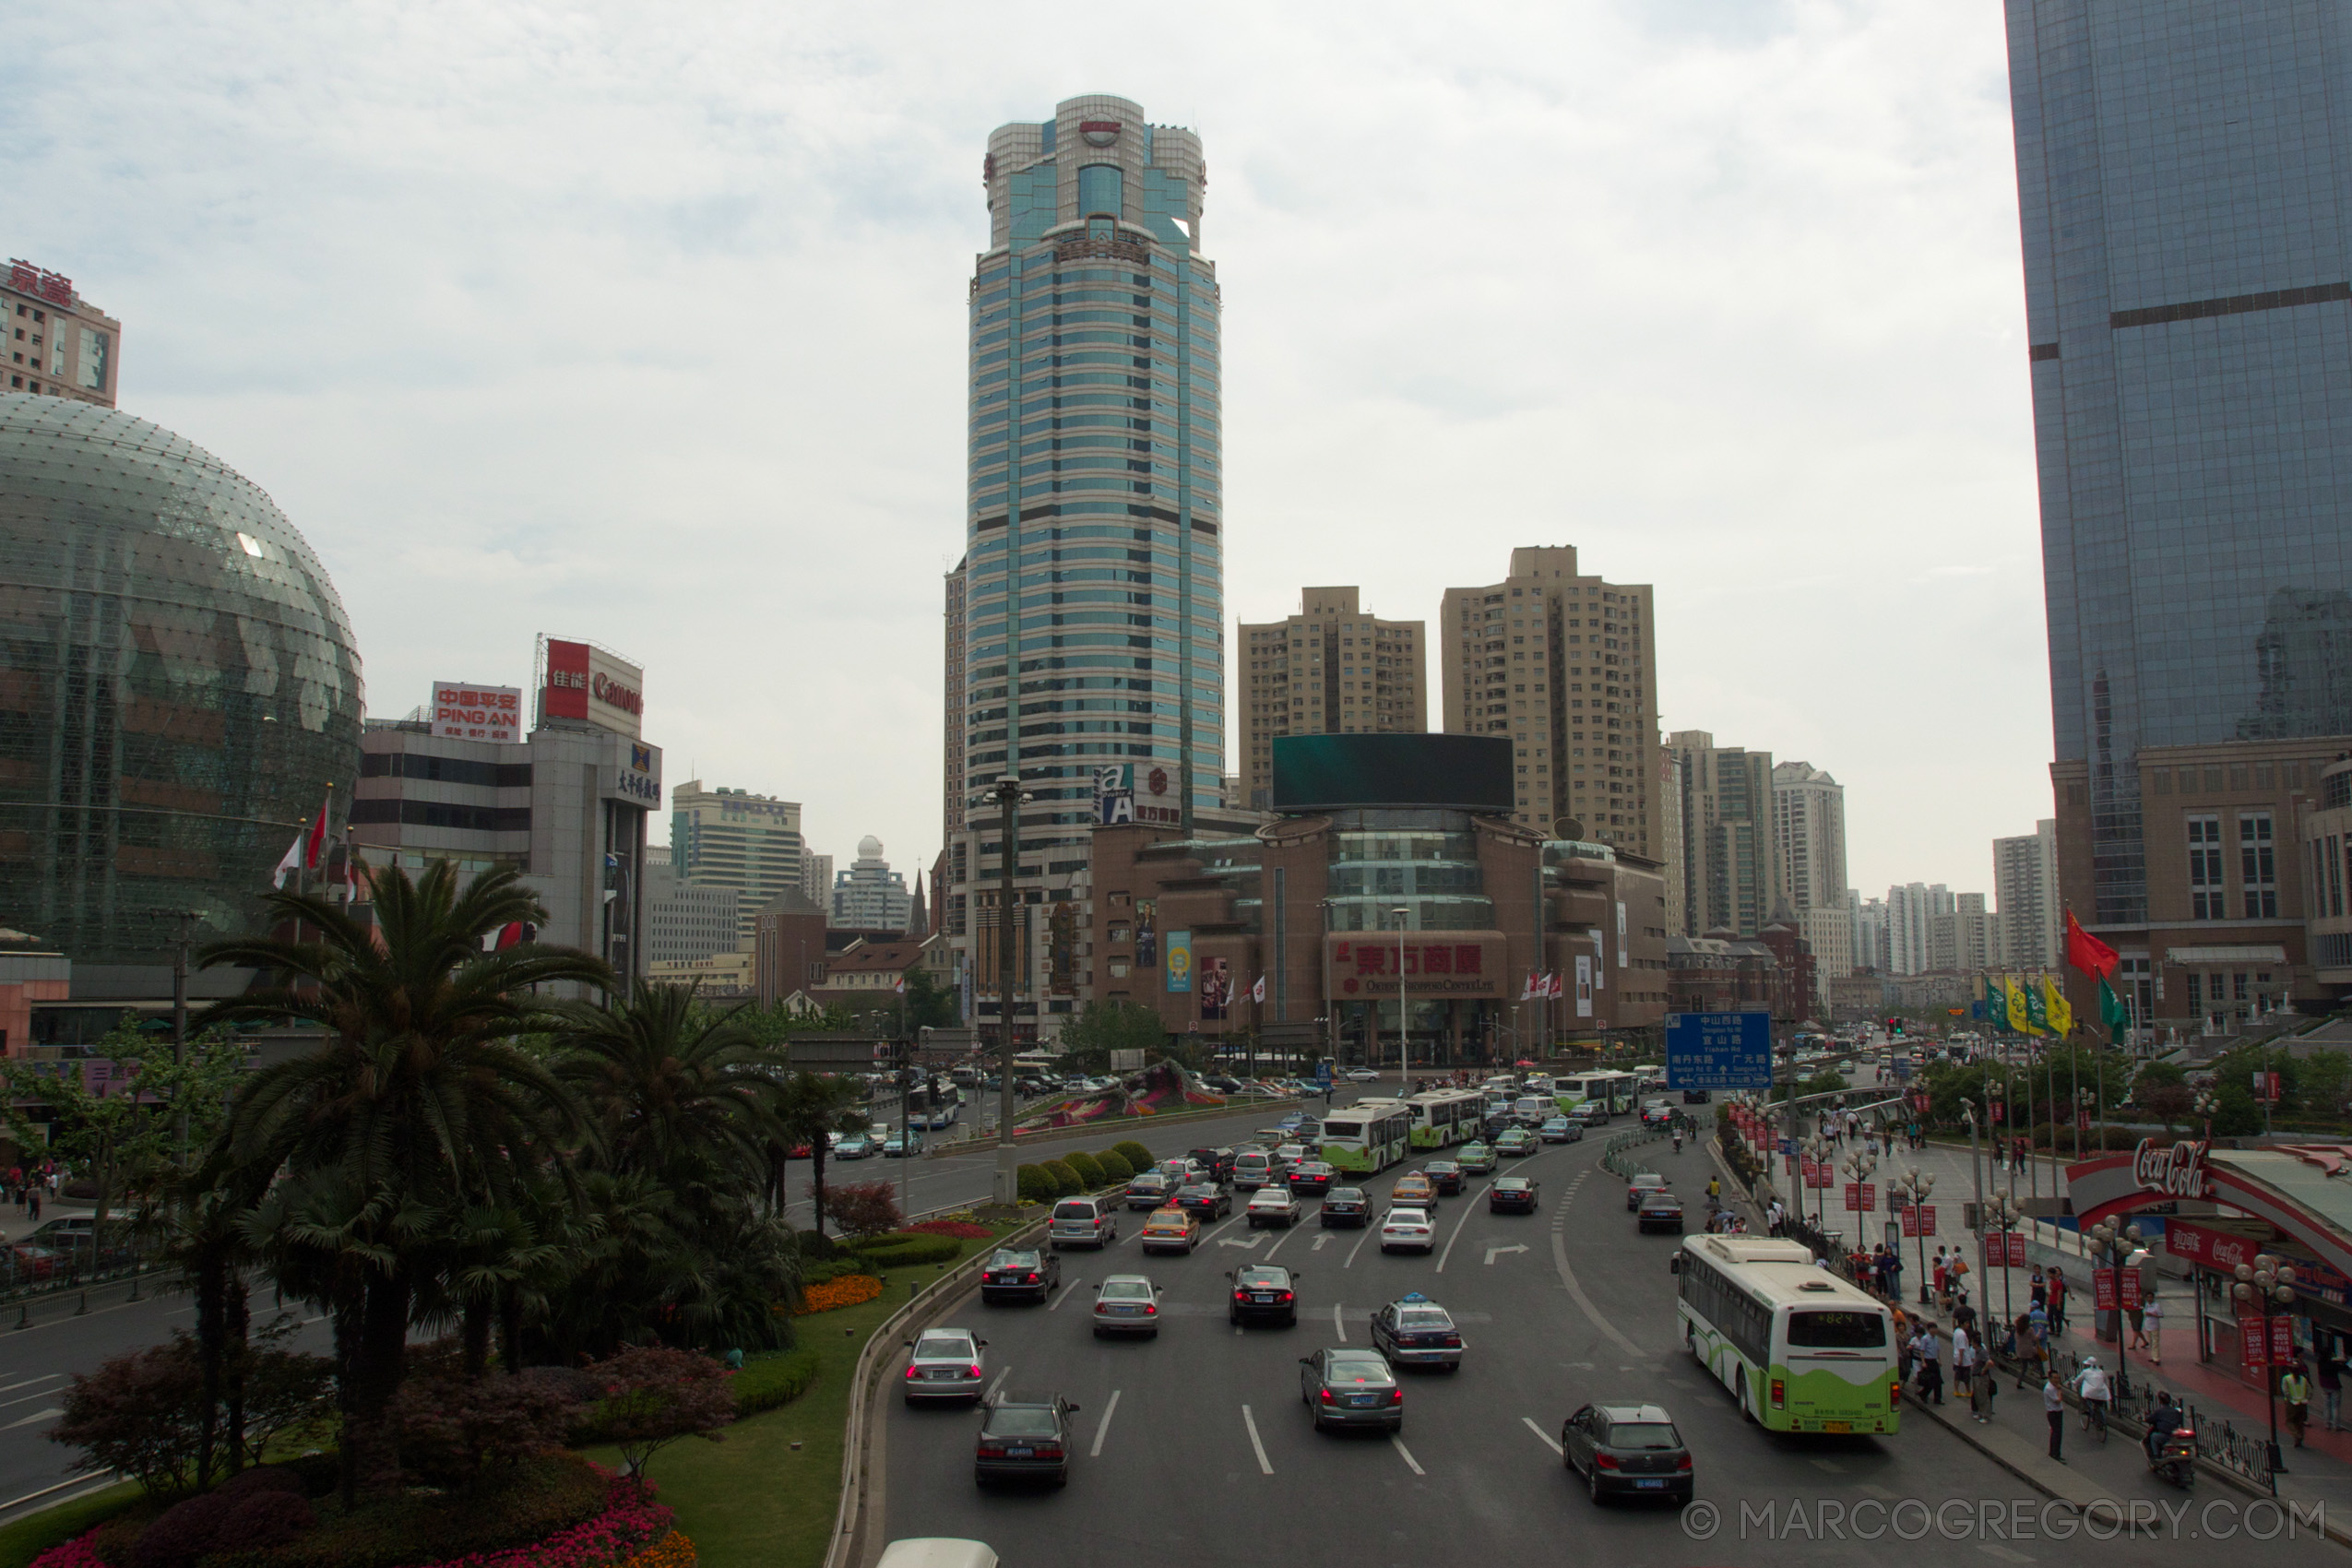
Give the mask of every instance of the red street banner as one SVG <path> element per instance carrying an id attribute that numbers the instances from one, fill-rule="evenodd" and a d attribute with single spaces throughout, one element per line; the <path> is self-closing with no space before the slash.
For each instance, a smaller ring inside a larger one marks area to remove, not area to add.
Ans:
<path id="1" fill-rule="evenodd" d="M 1812 1156 L 1806 1156 L 1801 1158 L 1801 1171 L 1804 1183 L 1809 1188 L 1816 1184 L 1816 1177 L 1820 1168 L 1820 1162 Z"/>
<path id="2" fill-rule="evenodd" d="M 2078 1110 L 2076 1116 L 2076 1125 L 2078 1129 L 2086 1131 L 2091 1129 L 2092 1122 L 2090 1111 L 2086 1109 Z"/>
<path id="3" fill-rule="evenodd" d="M 1849 1182 L 1844 1186 L 1844 1208 L 1849 1212 L 1862 1212 L 1866 1206 L 1862 1196 L 1863 1183 Z"/>
<path id="4" fill-rule="evenodd" d="M 2025 1236 L 2021 1232 L 2012 1231 L 2007 1233 L 2006 1251 L 2006 1259 L 2008 1266 L 2014 1268 L 2025 1267 L 2027 1263 Z"/>
<path id="5" fill-rule="evenodd" d="M 2116 1311 L 2118 1304 L 2117 1270 L 2112 1267 L 2094 1268 L 2094 1291 L 2096 1311 L 2103 1313 Z"/>
<path id="6" fill-rule="evenodd" d="M 1907 1206 L 1902 1211 L 1903 1234 L 1907 1238 L 1937 1235 L 1935 1206 Z"/>
<path id="7" fill-rule="evenodd" d="M 2271 1356 L 2273 1364 L 2284 1367 L 2293 1365 L 2297 1359 L 2297 1349 L 2294 1340 L 2293 1321 L 2291 1317 L 2281 1316 L 2270 1319 L 2271 1332 Z"/>
<path id="8" fill-rule="evenodd" d="M 1813 1173 L 1808 1183 L 1809 1187 L 1826 1191 L 1835 1185 L 1835 1170 L 1830 1162 L 1821 1161 L 1816 1163 Z"/>
<path id="9" fill-rule="evenodd" d="M 2260 1318 L 2248 1318 L 2239 1321 L 2244 1363 L 2251 1368 L 2267 1367 L 2265 1322 Z"/>
<path id="10" fill-rule="evenodd" d="M 2135 1268 L 2126 1268 L 2120 1271 L 2120 1304 L 2123 1310 L 2129 1312 L 2140 1310 L 2143 1304 L 2142 1298 L 2143 1282 L 2140 1271 Z"/>

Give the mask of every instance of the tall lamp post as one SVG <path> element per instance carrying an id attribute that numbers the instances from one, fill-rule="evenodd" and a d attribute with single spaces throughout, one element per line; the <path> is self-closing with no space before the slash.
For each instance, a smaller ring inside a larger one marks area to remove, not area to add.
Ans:
<path id="1" fill-rule="evenodd" d="M 1991 1201 L 1993 1212 L 1999 1222 L 1996 1232 L 2002 1237 L 2002 1265 L 2003 1279 L 2003 1321 L 2013 1324 L 2013 1277 L 2008 1256 L 2008 1238 L 2026 1211 L 2013 1194 L 1996 1194 Z"/>
<path id="2" fill-rule="evenodd" d="M 2117 1304 L 2108 1314 L 2100 1314 L 2095 1327 L 2095 1337 L 2104 1340 L 2111 1338 L 2118 1344 L 2119 1393 L 2128 1397 L 2128 1356 L 2122 1352 L 2127 1346 L 2121 1318 L 2121 1274 L 2128 1250 L 2136 1249 L 2144 1238 L 2138 1225 L 2121 1225 L 2108 1219 L 2090 1227 L 2087 1237 L 2100 1249 L 2102 1266 L 2114 1271 Z"/>
<path id="3" fill-rule="evenodd" d="M 1924 1249 L 1926 1234 L 1924 1206 L 1935 1185 L 1935 1177 L 1912 1167 L 1904 1175 L 1890 1182 L 1892 1191 L 1914 1215 L 1914 1227 L 1919 1257 L 1918 1303 L 1923 1306 L 1930 1303 L 1931 1284 Z"/>
<path id="4" fill-rule="evenodd" d="M 2263 1322 L 2267 1403 L 2269 1416 L 2268 1465 L 2273 1476 L 2287 1472 L 2278 1441 L 2276 1405 L 2280 1362 L 2274 1350 L 2273 1324 L 2276 1315 L 2272 1311 L 2273 1302 L 2283 1305 L 2293 1302 L 2295 1270 L 2269 1253 L 2260 1253 L 2251 1265 L 2239 1264 L 2232 1292 L 2243 1312 L 2247 1306 L 2259 1306 Z"/>
<path id="5" fill-rule="evenodd" d="M 1016 974 L 1012 921 L 1016 909 L 1014 881 L 1017 855 L 1018 809 L 1034 797 L 1023 790 L 1017 774 L 1002 774 L 986 798 L 1000 807 L 1000 885 L 997 929 L 998 966 L 1000 1075 L 997 1162 L 993 1179 L 993 1198 L 996 1205 L 1011 1207 L 1019 1202 L 1017 1149 L 1014 1138 L 1015 1107 L 1015 1045 L 1014 998 Z"/>
<path id="6" fill-rule="evenodd" d="M 1409 1040 L 1408 1004 L 1406 987 L 1405 962 L 1406 946 L 1405 934 L 1409 920 L 1409 908 L 1391 907 L 1387 911 L 1397 918 L 1397 974 L 1399 992 L 1399 1068 L 1398 1099 L 1402 1100 L 1409 1097 L 1408 1070 Z"/>
<path id="7" fill-rule="evenodd" d="M 1857 1184 L 1858 1249 L 1867 1245 L 1868 1207 L 1862 1204 L 1859 1185 L 1868 1181 L 1877 1167 L 1877 1158 L 1864 1151 L 1857 1151 L 1847 1157 L 1843 1167 L 1850 1180 Z"/>
<path id="8" fill-rule="evenodd" d="M 1804 1153 L 1811 1158 L 1816 1167 L 1834 1164 L 1837 1146 L 1834 1141 L 1817 1132 L 1804 1145 Z M 1817 1186 L 1813 1189 L 1815 1196 L 1817 1229 L 1826 1230 L 1825 1205 L 1826 1199 L 1826 1186 Z"/>

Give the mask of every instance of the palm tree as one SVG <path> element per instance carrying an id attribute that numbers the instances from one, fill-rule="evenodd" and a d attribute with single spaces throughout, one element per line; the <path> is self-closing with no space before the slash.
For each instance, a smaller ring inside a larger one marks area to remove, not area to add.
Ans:
<path id="1" fill-rule="evenodd" d="M 783 1056 L 733 1018 L 699 1005 L 693 986 L 647 983 L 616 1008 L 565 1003 L 555 1007 L 555 1076 L 576 1094 L 599 1132 L 607 1167 L 616 1172 L 659 1175 L 667 1180 L 733 1185 L 746 1177 L 756 1186 L 766 1145 L 774 1135 Z"/>
<path id="2" fill-rule="evenodd" d="M 236 938 L 206 947 L 203 966 L 233 965 L 274 973 L 279 982 L 209 1008 L 205 1024 L 309 1024 L 328 1037 L 315 1051 L 262 1069 L 240 1091 L 225 1134 L 231 1159 L 253 1170 L 284 1174 L 322 1202 L 334 1195 L 337 1222 L 298 1221 L 286 1205 L 269 1206 L 335 1262 L 321 1273 L 338 1281 L 338 1331 L 350 1375 L 342 1450 L 346 1492 L 388 1493 L 398 1487 L 397 1437 L 389 1411 L 402 1375 L 407 1331 L 440 1230 L 469 1205 L 504 1205 L 526 1185 L 552 1137 L 592 1138 L 566 1089 L 516 1039 L 548 1028 L 550 1009 L 535 993 L 540 984 L 613 985 L 611 968 L 587 952 L 533 945 L 485 952 L 485 942 L 513 922 L 545 921 L 545 911 L 511 866 L 490 869 L 460 889 L 454 865 L 443 861 L 414 880 L 396 867 L 376 873 L 374 926 L 316 896 L 274 893 L 264 903 L 281 921 L 316 929 L 318 939 Z"/>
<path id="3" fill-rule="evenodd" d="M 789 1156 L 790 1148 L 806 1145 L 812 1164 L 813 1228 L 821 1237 L 824 1229 L 826 1192 L 826 1163 L 829 1151 L 829 1133 L 861 1130 L 867 1120 L 858 1109 L 864 1101 L 862 1087 L 853 1080 L 796 1071 L 785 1083 L 778 1110 L 782 1136 L 778 1154 Z M 772 1196 L 779 1207 L 785 1200 L 782 1158 L 776 1160 Z"/>

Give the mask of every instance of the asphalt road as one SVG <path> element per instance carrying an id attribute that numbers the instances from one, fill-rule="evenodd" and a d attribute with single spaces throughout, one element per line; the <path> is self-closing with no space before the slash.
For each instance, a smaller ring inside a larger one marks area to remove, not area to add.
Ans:
<path id="1" fill-rule="evenodd" d="M 1107 1253 L 1065 1254 L 1065 1287 L 1050 1307 L 964 1305 L 947 1320 L 988 1338 L 987 1365 L 1007 1388 L 1057 1391 L 1080 1403 L 1072 1480 L 1066 1491 L 980 1490 L 970 1475 L 975 1413 L 885 1404 L 885 1539 L 933 1535 L 986 1540 L 1008 1564 L 1347 1562 L 1359 1567 L 1555 1561 L 1567 1541 L 1600 1549 L 1611 1563 L 1746 1562 L 1789 1558 L 1883 1568 L 1889 1561 L 2210 1562 L 2214 1549 L 2195 1512 L 2139 1539 L 2048 1539 L 2073 1518 L 1948 1431 L 1914 1413 L 1892 1439 L 1775 1436 L 1751 1425 L 1680 1348 L 1667 1261 L 1674 1238 L 1636 1235 L 1618 1179 L 1598 1168 L 1600 1135 L 1508 1166 L 1542 1182 L 1542 1209 L 1533 1217 L 1489 1214 L 1478 1184 L 1441 1207 L 1437 1254 L 1384 1256 L 1357 1230 L 1249 1233 L 1229 1222 L 1192 1258 L 1142 1258 L 1134 1214 Z M 1313 1432 L 1299 1400 L 1297 1358 L 1326 1344 L 1365 1344 L 1372 1307 L 1417 1289 L 1447 1306 L 1468 1342 L 1460 1373 L 1408 1372 L 1401 1437 Z M 1692 1533 L 1708 1515 L 1650 1506 L 1593 1507 L 1552 1447 L 1565 1415 L 1594 1399 L 1658 1401 L 1675 1416 L 1694 1455 L 1699 1498 L 1717 1522 L 1704 1544 Z M 1290 1330 L 1229 1327 L 1224 1316 L 1224 1271 L 1251 1257 L 1298 1268 L 1302 1321 Z M 1145 1272 L 1165 1288 L 1162 1334 L 1154 1341 L 1095 1341 L 1087 1315 L 1096 1282 L 1111 1272 Z M 2080 1461 L 2120 1495 L 2185 1500 L 2142 1483 L 2123 1445 Z M 2341 1562 L 2341 1550 L 2304 1533 L 2259 1544 L 2265 1562 Z M 1645 1151 L 1697 1200 L 1708 1170 L 1704 1152 Z M 2215 1534 L 2247 1501 L 2216 1487 L 2191 1498 Z M 1379 1196 L 1402 1166 L 1369 1184 Z"/>

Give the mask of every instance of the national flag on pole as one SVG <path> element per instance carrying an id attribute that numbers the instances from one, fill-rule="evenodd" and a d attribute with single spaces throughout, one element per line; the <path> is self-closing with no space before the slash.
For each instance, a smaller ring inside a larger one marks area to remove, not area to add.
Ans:
<path id="1" fill-rule="evenodd" d="M 1537 998 L 1538 975 L 1531 970 L 1523 984 L 1523 990 L 1519 1001 L 1524 1002 Z"/>
<path id="2" fill-rule="evenodd" d="M 1253 1003 L 1262 1004 L 1265 1001 L 1266 989 L 1265 977 L 1262 974 L 1255 979 L 1252 988 L 1251 998 Z"/>
<path id="3" fill-rule="evenodd" d="M 2000 980 L 2004 997 L 2004 1015 L 2007 1025 L 2013 1032 L 2031 1035 L 2040 1032 L 2028 1008 L 2025 993 L 2012 978 L 2004 975 Z"/>
<path id="4" fill-rule="evenodd" d="M 2115 949 L 2085 931 L 2069 909 L 2064 921 L 2066 958 L 2069 965 L 2086 974 L 2095 975 L 2104 980 L 2112 976 L 2120 963 L 2120 956 Z"/>
<path id="5" fill-rule="evenodd" d="M 2020 983 L 2026 1008 L 2030 1033 L 2047 1037 L 2051 1031 L 2051 1021 L 2046 1010 L 2043 995 L 2034 977 L 2025 977 Z"/>
<path id="6" fill-rule="evenodd" d="M 1546 976 L 1547 994 L 1550 998 L 1560 999 L 1565 996 L 1565 985 L 1564 977 L 1557 972 Z"/>
<path id="7" fill-rule="evenodd" d="M 305 836 L 303 850 L 303 863 L 305 870 L 318 870 L 327 837 L 328 806 L 331 802 L 331 783 L 327 786 L 328 796 L 322 803 L 316 817 Z"/>

